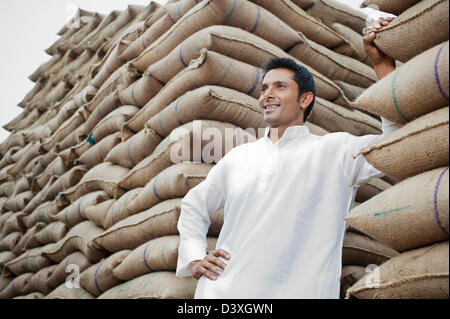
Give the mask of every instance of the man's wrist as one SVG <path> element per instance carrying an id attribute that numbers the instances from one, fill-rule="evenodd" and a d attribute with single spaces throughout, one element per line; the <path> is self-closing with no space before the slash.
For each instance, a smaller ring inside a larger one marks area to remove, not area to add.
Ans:
<path id="1" fill-rule="evenodd" d="M 391 73 L 395 70 L 395 61 L 391 61 L 387 62 L 384 62 L 373 66 L 379 80 L 380 80 Z"/>

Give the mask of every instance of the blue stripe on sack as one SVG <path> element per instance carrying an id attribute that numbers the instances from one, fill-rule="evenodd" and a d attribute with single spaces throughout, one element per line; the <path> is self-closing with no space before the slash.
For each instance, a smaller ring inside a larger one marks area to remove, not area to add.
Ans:
<path id="1" fill-rule="evenodd" d="M 158 178 L 159 177 L 155 177 L 153 185 L 153 192 L 156 197 L 161 201 L 165 201 L 164 200 L 157 192 L 156 185 Z"/>
<path id="2" fill-rule="evenodd" d="M 250 33 L 254 33 L 258 27 L 259 25 L 259 20 L 261 16 L 261 7 L 259 6 L 257 6 L 257 17 L 255 23 L 253 27 L 250 31 Z"/>

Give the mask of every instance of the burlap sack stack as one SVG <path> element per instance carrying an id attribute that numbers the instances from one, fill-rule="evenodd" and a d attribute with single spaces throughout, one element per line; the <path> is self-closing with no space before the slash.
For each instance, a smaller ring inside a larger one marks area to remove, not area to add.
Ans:
<path id="1" fill-rule="evenodd" d="M 181 201 L 188 191 L 205 179 L 210 169 L 232 148 L 260 137 L 265 126 L 257 101 L 262 74 L 261 64 L 271 57 L 291 57 L 309 68 L 315 79 L 318 97 L 313 113 L 306 124 L 312 133 L 322 135 L 337 131 L 346 131 L 355 135 L 381 134 L 381 124 L 377 112 L 357 109 L 349 101 L 374 85 L 376 77 L 372 68 L 361 61 L 357 46 L 333 28 L 333 24 L 339 23 L 350 28 L 361 37 L 364 17 L 351 11 L 337 19 L 325 18 L 342 9 L 335 1 L 283 0 L 278 3 L 264 0 L 179 0 L 160 6 L 151 2 L 147 7 L 130 5 L 123 11 L 114 11 L 105 16 L 81 10 L 79 28 L 65 26 L 60 31 L 61 38 L 46 51 L 53 56 L 29 77 L 37 83 L 19 104 L 25 110 L 4 127 L 12 133 L 0 146 L 0 271 L 0 298 L 193 298 L 196 279 L 175 277 L 179 240 L 177 225 Z M 355 230 L 346 234 L 343 250 L 343 265 L 365 270 L 368 265 L 381 264 L 398 255 L 398 251 Z M 384 179 L 374 179 L 358 191 L 355 205 L 366 202 L 392 186 Z M 208 235 L 208 250 L 213 249 L 223 223 L 223 210 L 212 214 Z"/>

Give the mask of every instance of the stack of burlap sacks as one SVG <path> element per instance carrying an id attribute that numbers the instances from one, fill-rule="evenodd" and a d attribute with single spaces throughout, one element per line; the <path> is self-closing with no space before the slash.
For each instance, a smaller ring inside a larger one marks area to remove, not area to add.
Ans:
<path id="1" fill-rule="evenodd" d="M 310 69 L 317 86 L 317 102 L 307 124 L 313 134 L 324 135 L 330 132 L 345 131 L 356 135 L 381 134 L 380 115 L 405 126 L 362 152 L 374 166 L 386 172 L 386 177 L 373 179 L 358 189 L 354 208 L 348 216 L 349 229 L 344 239 L 341 294 L 360 298 L 393 297 L 448 297 L 448 223 L 448 171 L 442 168 L 448 164 L 448 64 L 448 16 L 448 1 L 424 0 L 398 17 L 389 27 L 378 32 L 377 44 L 404 64 L 393 74 L 379 82 L 362 47 L 362 36 L 367 17 L 333 0 L 179 0 L 162 5 L 132 6 L 105 16 L 80 10 L 79 28 L 65 27 L 58 33 L 61 37 L 46 52 L 53 56 L 29 77 L 36 84 L 19 105 L 25 110 L 4 127 L 12 133 L 0 146 L 0 298 L 192 298 L 197 282 L 194 278 L 175 278 L 179 239 L 177 228 L 181 200 L 189 190 L 205 179 L 212 166 L 233 147 L 256 140 L 265 125 L 257 103 L 262 75 L 261 64 L 271 57 L 292 57 Z M 223 211 L 212 213 L 208 236 L 208 250 L 214 249 L 223 221 Z M 424 35 L 431 27 L 436 38 L 426 43 Z M 415 32 L 404 39 L 404 26 Z M 373 275 L 380 273 L 382 280 L 374 285 Z M 438 17 L 431 21 L 426 17 L 430 14 Z"/>

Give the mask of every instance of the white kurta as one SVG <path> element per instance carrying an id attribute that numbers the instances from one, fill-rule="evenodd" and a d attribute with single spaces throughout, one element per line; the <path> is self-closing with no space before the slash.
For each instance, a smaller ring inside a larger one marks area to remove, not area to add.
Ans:
<path id="1" fill-rule="evenodd" d="M 194 298 L 339 298 L 342 246 L 346 226 L 344 217 L 351 207 L 358 186 L 372 178 L 384 175 L 373 167 L 361 156 L 354 158 L 361 148 L 379 139 L 382 135 L 353 136 L 347 133 L 332 133 L 322 137 L 311 134 L 306 126 L 294 126 L 288 128 L 278 142 L 273 144 L 267 135 L 255 142 L 235 147 L 214 166 L 204 181 L 190 191 L 182 201 L 182 210 L 178 225 L 181 240 L 176 275 L 180 277 L 192 275 L 188 266 L 191 261 L 203 259 L 206 254 L 206 235 L 210 222 L 209 215 L 224 207 L 224 223 L 215 249 L 225 249 L 231 256 L 223 273 L 215 282 L 203 276 L 199 280 Z M 392 127 L 383 126 L 383 134 L 387 133 Z"/>

